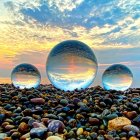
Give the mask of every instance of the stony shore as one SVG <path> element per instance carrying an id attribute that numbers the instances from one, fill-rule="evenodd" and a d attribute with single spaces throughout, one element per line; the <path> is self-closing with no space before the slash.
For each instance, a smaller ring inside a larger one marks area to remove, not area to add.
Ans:
<path id="1" fill-rule="evenodd" d="M 66 92 L 59 90 L 55 88 L 51 85 L 42 85 L 37 89 L 29 89 L 31 90 L 24 89 L 22 90 L 14 88 L 11 84 L 1 84 L 0 87 L 0 140 L 139 140 L 140 138 L 140 88 L 130 89 L 124 92 L 118 91 L 106 91 L 99 86 L 86 89 L 80 91 L 76 90 L 73 92 Z"/>

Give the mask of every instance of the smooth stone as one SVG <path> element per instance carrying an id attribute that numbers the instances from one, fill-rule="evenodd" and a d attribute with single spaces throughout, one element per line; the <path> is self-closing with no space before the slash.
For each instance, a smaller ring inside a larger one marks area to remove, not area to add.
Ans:
<path id="1" fill-rule="evenodd" d="M 52 114 L 47 114 L 43 116 L 50 119 L 58 119 L 58 117 L 56 115 Z"/>
<path id="2" fill-rule="evenodd" d="M 20 140 L 25 140 L 29 138 L 30 138 L 30 132 L 29 132 L 25 134 L 20 137 Z"/>
<path id="3" fill-rule="evenodd" d="M 126 117 L 130 119 L 134 119 L 137 115 L 137 112 L 135 111 L 130 111 L 132 112 L 127 112 L 126 115 Z"/>
<path id="4" fill-rule="evenodd" d="M 27 122 L 31 119 L 34 119 L 30 116 L 24 116 L 26 117 L 22 117 L 20 121 L 20 122 L 24 122 L 29 123 Z"/>
<path id="5" fill-rule="evenodd" d="M 31 102 L 35 104 L 44 104 L 45 102 L 46 101 L 42 98 L 34 98 L 30 99 Z"/>
<path id="6" fill-rule="evenodd" d="M 110 114 L 104 117 L 106 119 L 111 120 L 118 117 L 118 115 L 114 113 L 115 114 Z"/>
<path id="7" fill-rule="evenodd" d="M 42 118 L 41 121 L 42 121 L 44 125 L 48 125 L 49 119 L 50 118 Z"/>
<path id="8" fill-rule="evenodd" d="M 70 111 L 70 108 L 66 106 L 67 107 L 63 107 L 62 110 L 62 111 L 66 112 Z"/>
<path id="9" fill-rule="evenodd" d="M 30 119 L 28 122 L 28 124 L 31 128 L 33 126 L 33 122 L 37 122 L 36 121 L 35 119 Z"/>
<path id="10" fill-rule="evenodd" d="M 43 128 L 39 127 L 41 128 L 33 128 L 30 130 L 30 134 L 31 138 L 43 138 L 46 133 L 48 129 L 47 128 Z"/>
<path id="11" fill-rule="evenodd" d="M 124 126 L 129 125 L 131 125 L 131 121 L 128 119 L 124 117 L 118 117 L 114 119 L 109 121 L 108 124 L 108 129 L 110 130 L 114 130 L 112 129 L 117 130 L 121 130 Z"/>
<path id="12" fill-rule="evenodd" d="M 78 124 L 77 123 L 76 119 L 70 119 L 68 122 L 68 123 L 70 127 L 74 127 Z"/>
<path id="13" fill-rule="evenodd" d="M 12 124 L 13 124 L 13 120 L 12 119 L 8 119 L 8 118 L 3 121 L 8 122 Z"/>
<path id="14" fill-rule="evenodd" d="M 14 109 L 14 113 L 20 113 L 22 111 L 21 107 L 18 107 L 15 111 Z"/>
<path id="15" fill-rule="evenodd" d="M 5 128 L 5 126 L 11 124 L 8 122 L 3 122 L 1 125 L 2 128 Z"/>
<path id="16" fill-rule="evenodd" d="M 137 116 L 137 117 L 133 119 L 133 122 L 139 125 L 140 125 L 140 115 Z"/>
<path id="17" fill-rule="evenodd" d="M 6 125 L 5 128 L 6 130 L 10 130 L 16 127 L 13 125 Z"/>
<path id="18" fill-rule="evenodd" d="M 52 132 L 60 133 L 64 133 L 63 132 L 65 128 L 65 126 L 62 121 L 56 120 L 51 121 L 48 125 L 48 130 Z"/>
<path id="19" fill-rule="evenodd" d="M 107 135 L 110 135 L 114 137 L 117 135 L 116 130 L 112 130 L 108 132 Z"/>
<path id="20" fill-rule="evenodd" d="M 137 134 L 133 131 L 129 131 L 128 134 L 129 138 L 131 136 L 135 136 Z"/>
<path id="21" fill-rule="evenodd" d="M 11 136 L 12 139 L 19 139 L 21 135 L 19 132 L 14 132 Z"/>
<path id="22" fill-rule="evenodd" d="M 140 132 L 140 130 L 137 126 L 131 125 L 127 125 L 123 127 L 123 130 L 128 131 L 129 131 L 138 132 L 136 133 Z"/>
<path id="23" fill-rule="evenodd" d="M 126 132 L 122 132 L 118 135 L 122 138 L 122 137 L 126 137 L 127 135 L 127 133 Z"/>
<path id="24" fill-rule="evenodd" d="M 134 136 L 133 136 L 128 139 L 130 140 L 140 140 Z"/>
<path id="25" fill-rule="evenodd" d="M 57 136 L 50 136 L 45 140 L 63 140 L 63 139 Z"/>
<path id="26" fill-rule="evenodd" d="M 11 107 L 10 103 L 9 105 L 8 103 L 4 108 L 7 110 L 9 110 Z"/>
<path id="27" fill-rule="evenodd" d="M 100 106 L 102 107 L 106 107 L 106 104 L 104 102 L 100 102 Z"/>
<path id="28" fill-rule="evenodd" d="M 80 101 L 80 99 L 76 98 L 74 98 L 73 101 L 73 103 L 77 105 Z"/>
<path id="29" fill-rule="evenodd" d="M 93 132 L 91 133 L 90 134 L 90 135 L 93 140 L 97 138 L 98 134 L 97 136 L 97 133 Z"/>
<path id="30" fill-rule="evenodd" d="M 108 140 L 114 140 L 113 136 L 111 135 L 105 135 L 105 139 Z"/>
<path id="31" fill-rule="evenodd" d="M 113 103 L 112 99 L 110 98 L 106 98 L 105 100 L 104 98 L 104 103 L 108 105 L 112 105 Z"/>
<path id="32" fill-rule="evenodd" d="M 95 118 L 89 117 L 89 122 L 88 120 L 89 124 L 94 125 L 99 125 L 100 123 L 99 119 Z"/>
<path id="33" fill-rule="evenodd" d="M 100 134 L 97 138 L 97 140 L 105 140 L 105 138 L 101 135 Z"/>
<path id="34" fill-rule="evenodd" d="M 0 140 L 3 140 L 6 136 L 7 138 L 7 134 L 5 133 L 0 133 Z"/>
<path id="35" fill-rule="evenodd" d="M 2 139 L 3 140 L 14 140 L 10 137 L 4 137 L 6 138 Z"/>
<path id="36" fill-rule="evenodd" d="M 38 122 L 33 122 L 32 124 L 34 128 L 45 128 L 47 127 L 43 124 Z"/>
<path id="37" fill-rule="evenodd" d="M 76 133 L 78 136 L 83 134 L 83 128 L 78 128 Z"/>
<path id="38" fill-rule="evenodd" d="M 75 135 L 74 131 L 70 130 L 67 134 L 66 136 L 70 138 L 75 137 Z"/>
<path id="39" fill-rule="evenodd" d="M 32 114 L 32 110 L 30 109 L 24 109 L 26 110 L 22 111 L 23 115 L 26 116 L 31 116 Z"/>
<path id="40" fill-rule="evenodd" d="M 60 102 L 60 104 L 65 105 L 69 104 L 68 103 L 68 100 L 64 99 L 61 99 Z"/>
<path id="41" fill-rule="evenodd" d="M 52 136 L 53 136 L 53 132 L 47 132 L 47 137 Z"/>
<path id="42" fill-rule="evenodd" d="M 18 127 L 18 131 L 23 134 L 28 132 L 29 128 L 28 124 L 24 123 L 26 122 L 21 122 L 19 126 Z"/>
<path id="43" fill-rule="evenodd" d="M 5 114 L 0 114 L 0 122 L 1 124 L 4 119 L 5 117 Z"/>

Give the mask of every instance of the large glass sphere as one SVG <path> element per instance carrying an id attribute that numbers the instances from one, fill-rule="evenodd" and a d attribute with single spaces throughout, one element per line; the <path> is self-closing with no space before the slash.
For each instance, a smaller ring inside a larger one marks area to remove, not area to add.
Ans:
<path id="1" fill-rule="evenodd" d="M 70 40 L 62 42 L 54 47 L 51 51 L 48 57 L 46 68 L 47 74 L 50 81 L 56 88 L 67 91 L 72 91 L 75 89 L 87 88 L 87 87 L 91 85 L 96 75 L 97 67 L 97 61 L 95 56 L 91 48 L 90 48 L 85 44 L 79 41 L 73 40 Z"/>
<path id="2" fill-rule="evenodd" d="M 11 79 L 14 86 L 19 88 L 22 89 L 26 88 L 28 89 L 33 88 L 37 88 L 39 85 L 41 80 L 41 76 L 37 68 L 30 64 L 21 64 L 17 66 L 13 69 L 11 76 Z"/>
<path id="3" fill-rule="evenodd" d="M 115 64 L 106 69 L 104 73 L 103 72 L 102 81 L 103 87 L 107 90 L 118 90 L 123 91 L 127 89 L 131 86 L 133 80 L 133 76 L 132 73 L 129 68 L 121 64 Z"/>

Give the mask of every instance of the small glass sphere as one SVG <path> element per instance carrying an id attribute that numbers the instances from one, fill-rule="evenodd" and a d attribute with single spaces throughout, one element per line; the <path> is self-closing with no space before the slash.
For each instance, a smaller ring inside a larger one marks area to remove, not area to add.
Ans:
<path id="1" fill-rule="evenodd" d="M 46 67 L 47 74 L 50 81 L 56 88 L 66 91 L 72 91 L 76 89 L 81 90 L 79 89 L 84 89 L 90 86 L 94 80 L 97 70 L 97 61 L 95 56 L 94 53 L 90 47 L 83 43 L 79 41 L 73 40 L 69 40 L 60 43 L 53 48 L 50 53 L 47 60 Z"/>
<path id="2" fill-rule="evenodd" d="M 30 64 L 28 64 L 24 63 L 26 64 L 21 64 L 15 67 L 12 72 L 11 74 L 11 78 L 13 85 L 17 88 L 23 89 L 26 88 L 28 89 L 33 88 L 37 88 L 39 85 L 41 80 L 41 76 L 40 73 L 36 67 Z"/>
<path id="3" fill-rule="evenodd" d="M 133 75 L 129 68 L 124 65 L 120 64 L 115 64 L 106 69 L 104 73 L 103 72 L 102 81 L 103 87 L 107 90 L 115 90 L 120 91 L 118 90 L 122 91 L 126 90 L 131 86 L 133 79 Z"/>

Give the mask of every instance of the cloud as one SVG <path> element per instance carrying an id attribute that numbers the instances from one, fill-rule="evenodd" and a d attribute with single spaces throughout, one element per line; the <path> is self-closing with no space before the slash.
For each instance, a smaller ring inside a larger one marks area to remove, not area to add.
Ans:
<path id="1" fill-rule="evenodd" d="M 67 11 L 71 11 L 76 8 L 78 7 L 76 6 L 78 6 L 85 0 L 75 0 L 77 1 L 73 0 L 49 0 L 47 1 L 50 8 L 52 8 L 50 7 L 56 8 L 61 12 Z"/>

